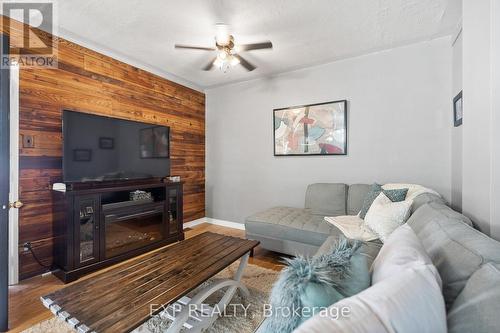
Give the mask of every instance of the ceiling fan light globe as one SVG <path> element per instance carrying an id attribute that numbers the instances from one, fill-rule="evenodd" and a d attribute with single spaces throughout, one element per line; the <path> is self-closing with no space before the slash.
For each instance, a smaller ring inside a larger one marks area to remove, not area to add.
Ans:
<path id="1" fill-rule="evenodd" d="M 236 57 L 231 57 L 231 58 L 230 62 L 231 66 L 235 66 L 239 64 L 240 64 L 240 60 Z"/>
<path id="2" fill-rule="evenodd" d="M 220 68 L 223 66 L 224 63 L 225 62 L 220 59 L 218 57 L 213 63 L 214 66 Z"/>
<path id="3" fill-rule="evenodd" d="M 215 40 L 216 38 L 216 43 L 223 46 L 228 45 L 230 42 L 230 37 L 229 32 L 228 25 L 219 23 L 220 24 L 216 24 L 216 35 Z"/>
<path id="4" fill-rule="evenodd" d="M 224 60 L 228 58 L 228 53 L 224 50 L 218 53 L 218 58 L 222 60 Z"/>

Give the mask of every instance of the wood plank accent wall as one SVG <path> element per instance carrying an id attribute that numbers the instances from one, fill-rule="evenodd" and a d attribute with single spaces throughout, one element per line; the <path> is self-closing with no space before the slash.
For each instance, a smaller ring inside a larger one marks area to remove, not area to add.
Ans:
<path id="1" fill-rule="evenodd" d="M 89 113 L 170 126 L 171 130 L 171 175 L 180 175 L 185 182 L 184 191 L 184 222 L 205 217 L 205 95 L 201 93 L 58 37 L 58 69 L 40 69 L 20 68 L 20 135 L 33 135 L 35 148 L 20 148 L 20 199 L 26 204 L 20 211 L 19 234 L 20 279 L 43 273 L 44 269 L 34 261 L 31 255 L 22 252 L 22 244 L 30 240 L 38 257 L 46 264 L 52 264 L 52 201 L 50 187 L 53 182 L 61 181 L 62 173 L 62 110 L 67 109 Z"/>

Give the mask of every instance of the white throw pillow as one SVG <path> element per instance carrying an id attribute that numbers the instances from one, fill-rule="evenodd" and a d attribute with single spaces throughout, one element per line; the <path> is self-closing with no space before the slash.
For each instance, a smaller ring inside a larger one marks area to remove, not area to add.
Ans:
<path id="1" fill-rule="evenodd" d="M 445 333 L 447 330 L 445 304 L 440 287 L 428 265 L 414 268 L 408 268 L 399 273 L 376 284 L 354 296 L 341 300 L 308 320 L 296 329 L 293 333 L 317 333 L 332 332 L 355 333 L 393 333 L 397 332 L 412 333 Z"/>
<path id="2" fill-rule="evenodd" d="M 442 284 L 441 278 L 438 272 L 424 248 L 420 240 L 413 230 L 408 224 L 399 227 L 389 236 L 379 252 L 372 265 L 372 284 L 375 284 L 390 277 L 394 276 L 408 268 L 417 268 L 423 266 L 428 266 L 428 268 L 433 274 L 440 287 Z"/>
<path id="3" fill-rule="evenodd" d="M 350 239 L 365 241 L 370 241 L 380 238 L 369 229 L 364 226 L 364 220 L 359 217 L 359 215 L 348 215 L 346 216 L 325 217 L 324 220 L 338 228 L 344 235 L 346 237 Z"/>
<path id="4" fill-rule="evenodd" d="M 366 215 L 364 220 L 366 226 L 379 236 L 379 237 L 383 243 L 391 233 L 398 227 L 405 223 L 410 214 L 412 201 L 392 202 L 382 191 L 373 202 Z"/>

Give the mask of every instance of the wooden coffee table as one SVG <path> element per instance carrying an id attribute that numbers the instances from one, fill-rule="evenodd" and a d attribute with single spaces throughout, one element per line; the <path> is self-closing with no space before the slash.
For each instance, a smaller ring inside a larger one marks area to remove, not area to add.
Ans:
<path id="1" fill-rule="evenodd" d="M 42 297 L 42 303 L 57 316 L 67 322 L 79 332 L 129 332 L 140 326 L 154 315 L 160 313 L 173 321 L 167 332 L 179 332 L 181 328 L 197 331 L 210 326 L 216 319 L 217 315 L 210 315 L 207 306 L 202 303 L 208 296 L 221 289 L 227 289 L 218 304 L 218 309 L 224 309 L 239 287 L 245 295 L 249 292 L 240 281 L 250 252 L 259 242 L 207 232 L 123 263 L 111 269 Z M 233 279 L 226 279 L 206 287 L 191 299 L 185 295 L 240 258 L 243 258 Z M 200 310 L 193 313 L 193 306 Z"/>

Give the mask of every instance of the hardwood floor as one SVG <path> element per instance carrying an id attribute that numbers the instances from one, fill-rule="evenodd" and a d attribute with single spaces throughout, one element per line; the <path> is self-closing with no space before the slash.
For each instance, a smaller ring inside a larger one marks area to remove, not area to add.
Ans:
<path id="1" fill-rule="evenodd" d="M 63 288 L 65 285 L 53 275 L 49 275 L 44 277 L 40 276 L 21 281 L 18 285 L 9 287 L 10 299 L 9 308 L 10 332 L 19 332 L 32 326 L 39 322 L 49 319 L 53 316 L 41 303 L 40 297 Z M 283 266 L 280 259 L 282 255 L 257 247 L 254 253 L 254 257 L 250 258 L 249 263 L 257 265 L 261 267 L 279 271 Z M 244 231 L 236 229 L 218 226 L 204 223 L 189 229 L 185 230 L 186 239 L 207 231 L 238 237 L 244 238 Z M 110 270 L 114 265 L 103 270 L 93 273 L 82 278 L 78 281 L 91 278 L 96 274 L 105 270 Z"/>

